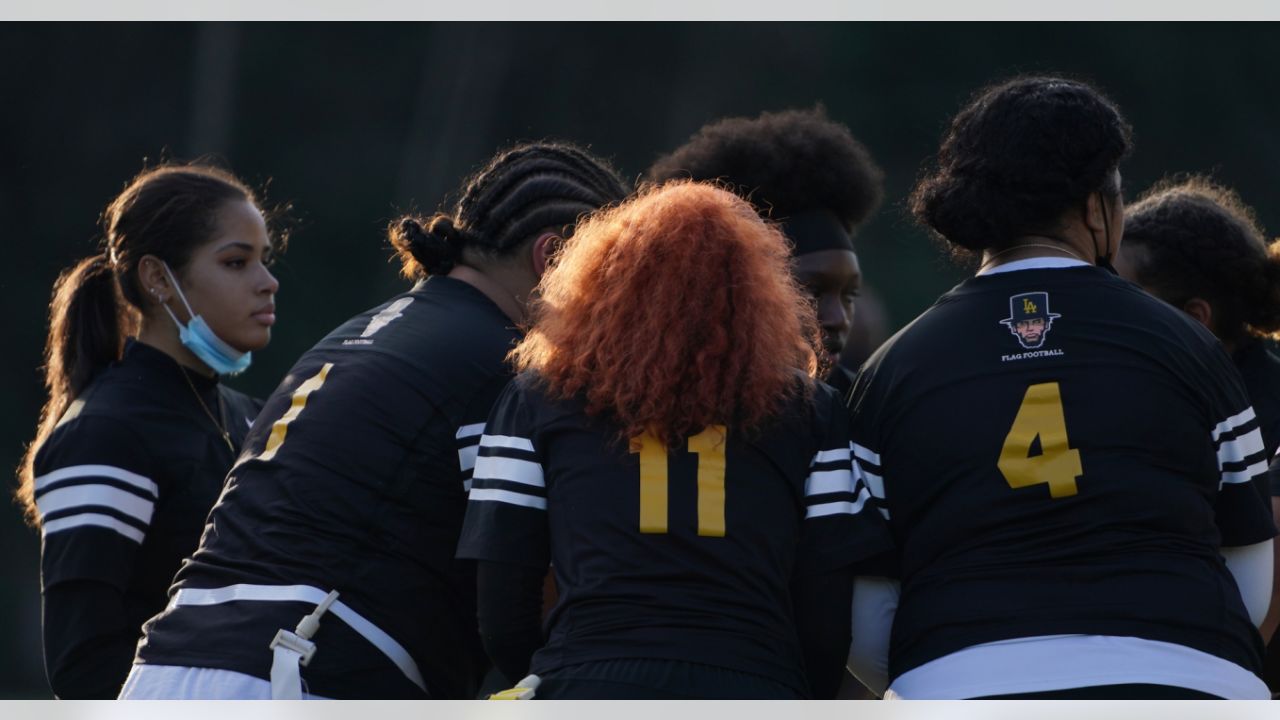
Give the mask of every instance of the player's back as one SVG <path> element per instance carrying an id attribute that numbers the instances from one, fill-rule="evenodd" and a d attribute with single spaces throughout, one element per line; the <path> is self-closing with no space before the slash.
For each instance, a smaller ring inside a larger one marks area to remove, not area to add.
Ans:
<path id="1" fill-rule="evenodd" d="M 548 619 L 547 645 L 533 657 L 532 673 L 581 663 L 620 658 L 669 659 L 728 668 L 773 679 L 803 695 L 807 692 L 789 589 L 793 576 L 811 566 L 823 569 L 855 561 L 885 548 L 878 523 L 846 525 L 868 499 L 852 483 L 844 412 L 832 388 L 818 384 L 811 404 L 797 396 L 769 423 L 747 434 L 722 426 L 708 427 L 669 450 L 652 436 L 623 439 L 607 417 L 588 418 L 582 400 L 548 401 L 528 377 L 521 377 L 500 401 L 488 432 L 502 435 L 483 439 L 460 553 L 541 567 L 551 560 L 561 599 Z M 486 528 L 506 528 L 508 539 L 480 538 Z"/>
<path id="2" fill-rule="evenodd" d="M 1132 285 L 1093 267 L 1017 271 L 976 277 L 958 286 L 872 357 L 854 392 L 855 452 L 887 514 L 902 555 L 903 596 L 894 627 L 891 677 L 961 648 L 1008 638 L 1070 634 L 1133 636 L 1186 645 L 1255 670 L 1258 640 L 1218 550 L 1221 545 L 1251 544 L 1271 535 L 1250 480 L 1262 467 L 1246 436 L 1257 427 L 1226 356 L 1209 333 Z"/>
<path id="3" fill-rule="evenodd" d="M 175 606 L 151 625 L 139 657 L 148 662 L 222 667 L 266 678 L 272 654 L 265 649 L 278 627 L 290 629 L 316 604 L 272 588 L 299 586 L 340 591 L 340 600 L 377 630 L 363 635 L 350 623 L 327 618 L 315 640 L 321 650 L 303 674 L 313 694 L 340 697 L 413 697 L 425 689 L 438 698 L 470 694 L 479 657 L 475 635 L 473 571 L 452 558 L 464 511 L 470 467 L 489 406 L 509 377 L 502 358 L 518 335 L 498 309 L 473 287 L 439 276 L 346 322 L 304 355 L 268 401 L 210 517 L 200 549 L 175 579 Z M 257 603 L 215 602 L 220 588 L 267 588 L 250 592 Z"/>

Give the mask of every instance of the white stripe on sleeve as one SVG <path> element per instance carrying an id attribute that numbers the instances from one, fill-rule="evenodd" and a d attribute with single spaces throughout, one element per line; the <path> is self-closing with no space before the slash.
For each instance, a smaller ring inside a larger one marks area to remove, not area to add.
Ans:
<path id="1" fill-rule="evenodd" d="M 54 512 L 84 506 L 105 506 L 118 510 L 149 525 L 154 507 L 154 502 L 112 486 L 90 484 L 59 488 L 46 493 L 38 498 L 37 505 L 42 517 Z"/>
<path id="2" fill-rule="evenodd" d="M 458 450 L 459 465 L 462 472 L 473 470 L 476 462 L 479 446 L 477 445 L 469 445 Z"/>
<path id="3" fill-rule="evenodd" d="M 1246 483 L 1250 481 L 1258 475 L 1267 471 L 1267 466 L 1265 461 L 1259 461 L 1243 470 L 1232 472 L 1222 474 L 1221 482 L 1219 488 L 1226 484 L 1235 484 Z"/>
<path id="4" fill-rule="evenodd" d="M 853 502 L 841 501 L 812 505 L 807 508 L 805 518 L 807 519 L 837 514 L 846 514 L 855 515 L 861 512 L 870 496 L 864 487 Z"/>
<path id="5" fill-rule="evenodd" d="M 852 444 L 853 453 L 857 458 L 880 467 L 881 461 L 880 455 L 863 446 L 853 443 Z"/>
<path id="6" fill-rule="evenodd" d="M 854 492 L 854 476 L 850 469 L 840 468 L 842 469 L 815 472 L 810 474 L 805 480 L 805 495 L 809 496 L 829 493 L 844 492 L 850 493 Z"/>
<path id="7" fill-rule="evenodd" d="M 1264 450 L 1264 444 L 1260 429 L 1256 428 L 1244 435 L 1222 443 L 1219 447 L 1217 453 L 1219 468 L 1228 463 L 1243 461 L 1247 458 Z"/>
<path id="8" fill-rule="evenodd" d="M 65 467 L 35 478 L 34 484 L 36 493 L 53 484 L 66 479 L 85 477 L 101 477 L 114 479 L 150 493 L 154 497 L 158 497 L 158 487 L 155 482 L 148 478 L 124 469 L 108 465 L 94 464 L 85 464 Z"/>
<path id="9" fill-rule="evenodd" d="M 494 501 L 544 510 L 546 509 L 546 498 L 498 489 L 482 488 L 475 488 L 470 491 L 469 501 Z"/>
<path id="10" fill-rule="evenodd" d="M 536 487 L 545 487 L 542 467 L 538 463 L 526 460 L 495 456 L 484 456 L 477 459 L 472 479 L 479 480 L 487 480 L 492 479 L 509 481 Z"/>
<path id="11" fill-rule="evenodd" d="M 143 531 L 116 518 L 107 515 L 95 513 L 82 513 L 57 519 L 43 524 L 42 531 L 45 537 L 55 533 L 80 527 L 91 526 L 107 528 L 141 545 L 145 536 Z"/>
<path id="12" fill-rule="evenodd" d="M 851 450 L 848 448 L 837 448 L 839 449 L 825 450 L 816 453 L 810 465 L 811 467 L 816 464 L 837 461 L 849 461 L 851 457 Z"/>
<path id="13" fill-rule="evenodd" d="M 482 436 L 480 443 L 481 447 L 500 448 L 508 448 L 533 452 L 534 448 L 530 440 L 525 438 L 501 435 L 489 435 L 487 434 Z"/>
<path id="14" fill-rule="evenodd" d="M 1215 444 L 1222 435 L 1253 420 L 1256 416 L 1254 409 L 1250 406 L 1243 411 L 1217 424 L 1212 434 L 1212 438 Z"/>
<path id="15" fill-rule="evenodd" d="M 461 439 L 469 437 L 482 435 L 486 426 L 484 422 L 462 426 L 457 430 L 456 439 L 462 440 Z"/>

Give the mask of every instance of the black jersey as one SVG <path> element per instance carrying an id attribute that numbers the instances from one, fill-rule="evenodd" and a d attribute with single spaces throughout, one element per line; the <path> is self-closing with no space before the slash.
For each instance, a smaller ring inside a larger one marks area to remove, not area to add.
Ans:
<path id="1" fill-rule="evenodd" d="M 846 567 L 888 547 L 888 534 L 879 515 L 866 509 L 869 493 L 852 475 L 847 421 L 835 392 L 819 383 L 812 406 L 796 400 L 777 419 L 748 437 L 715 425 L 695 435 L 670 452 L 650 436 L 621 441 L 612 422 L 586 417 L 581 400 L 549 401 L 528 375 L 519 377 L 496 404 L 481 444 L 458 556 L 543 569 L 552 563 L 560 599 L 547 620 L 548 642 L 533 658 L 531 672 L 538 673 L 583 662 L 621 658 L 678 659 L 757 674 L 807 693 L 789 593 L 792 576 Z"/>
<path id="2" fill-rule="evenodd" d="M 332 589 L 341 593 L 313 639 L 319 650 L 301 675 L 310 693 L 334 698 L 471 698 L 484 667 L 475 618 L 474 564 L 454 560 L 472 464 L 489 408 L 510 377 L 503 359 L 519 335 L 504 314 L 476 288 L 448 277 L 433 277 L 403 294 L 348 321 L 303 355 L 268 402 L 212 514 L 199 550 L 177 576 L 169 609 L 150 623 L 137 662 L 227 669 L 269 679 L 272 655 L 267 646 L 280 628 L 291 630 Z"/>
<path id="3" fill-rule="evenodd" d="M 890 677 L 966 647 L 1004 639 L 1065 634 L 1128 636 L 1179 644 L 1232 661 L 1257 674 L 1261 645 L 1218 548 L 1262 542 L 1276 534 L 1268 508 L 1252 481 L 1266 466 L 1256 418 L 1237 373 L 1216 339 L 1191 319 L 1099 268 L 1029 269 L 972 278 L 957 286 L 871 357 L 857 381 L 853 398 L 855 456 L 883 508 L 901 552 L 902 595 L 891 638 Z"/>
<path id="4" fill-rule="evenodd" d="M 77 606 L 77 597 L 58 598 L 56 611 L 47 605 L 46 655 L 50 678 L 58 678 L 65 663 L 76 662 L 81 643 L 101 647 L 108 637 L 119 635 L 120 657 L 78 658 L 98 666 L 92 673 L 74 673 L 77 679 L 54 686 L 61 695 L 114 697 L 129 670 L 129 661 L 145 620 L 164 608 L 168 587 L 183 558 L 195 551 L 209 509 L 214 505 L 235 455 L 207 410 L 226 428 L 234 447 L 238 448 L 262 404 L 210 378 L 184 369 L 168 355 L 148 345 L 130 339 L 121 360 L 111 365 L 72 403 L 34 458 L 35 493 L 42 529 L 42 584 L 47 600 L 62 588 L 83 581 L 103 583 L 122 595 L 123 618 L 109 618 Z"/>
<path id="5" fill-rule="evenodd" d="M 1264 444 L 1270 457 L 1274 457 L 1280 448 L 1280 359 L 1265 340 L 1251 339 L 1234 351 L 1233 359 L 1242 378 L 1251 403 L 1257 415 Z M 1267 490 L 1270 495 L 1280 495 L 1280 474 L 1273 474 Z"/>

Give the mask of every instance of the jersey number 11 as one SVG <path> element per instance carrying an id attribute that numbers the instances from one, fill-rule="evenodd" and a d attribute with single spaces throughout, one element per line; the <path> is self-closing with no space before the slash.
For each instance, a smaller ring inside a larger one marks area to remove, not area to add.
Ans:
<path id="1" fill-rule="evenodd" d="M 698 536 L 725 537 L 725 455 L 726 435 L 724 425 L 712 425 L 688 439 L 687 451 L 698 455 L 697 476 L 697 498 Z M 630 452 L 639 454 L 640 494 L 639 530 L 642 534 L 664 534 L 668 532 L 668 450 L 660 440 L 646 433 L 630 440 Z"/>

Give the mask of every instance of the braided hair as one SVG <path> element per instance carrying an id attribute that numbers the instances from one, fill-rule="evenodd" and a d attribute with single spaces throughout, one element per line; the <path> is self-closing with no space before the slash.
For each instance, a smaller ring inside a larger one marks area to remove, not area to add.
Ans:
<path id="1" fill-rule="evenodd" d="M 439 212 L 427 218 L 407 214 L 391 223 L 387 235 L 401 262 L 403 275 L 412 278 L 449 273 L 460 260 L 465 249 L 493 259 L 510 256 L 538 233 L 550 229 L 568 238 L 579 217 L 624 199 L 629 191 L 619 175 L 604 161 L 569 143 L 540 142 L 519 145 L 498 153 L 487 165 L 468 179 L 452 213 Z"/>
<path id="2" fill-rule="evenodd" d="M 1253 212 L 1235 192 L 1200 176 L 1162 180 L 1126 211 L 1124 243 L 1138 283 L 1177 308 L 1196 296 L 1209 302 L 1214 310 L 1214 330 L 1225 342 L 1238 343 L 1250 336 L 1275 336 L 1280 330 L 1280 240 L 1269 243 Z"/>

